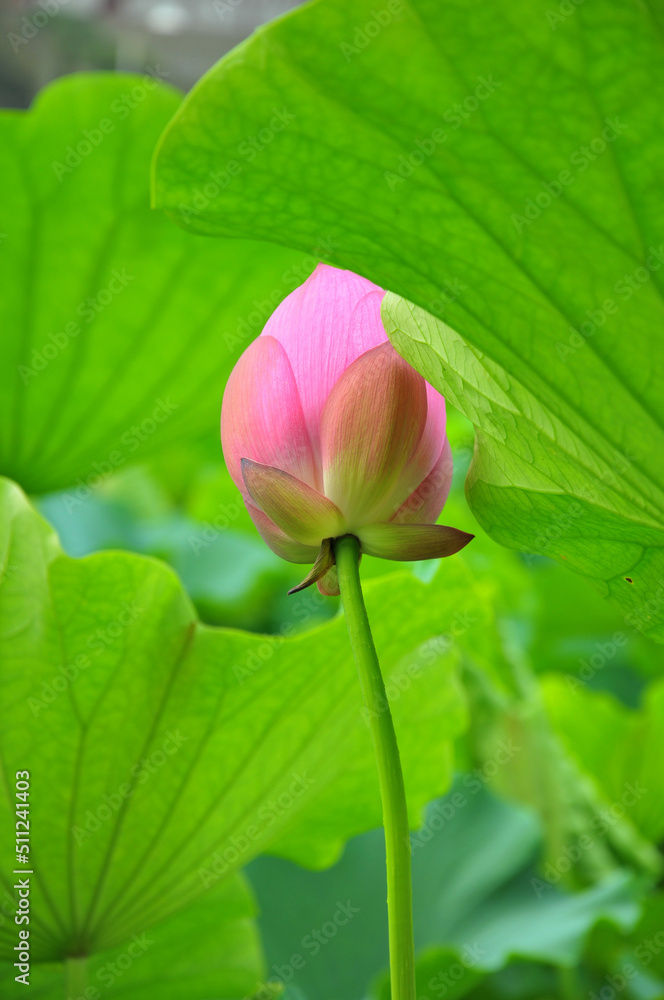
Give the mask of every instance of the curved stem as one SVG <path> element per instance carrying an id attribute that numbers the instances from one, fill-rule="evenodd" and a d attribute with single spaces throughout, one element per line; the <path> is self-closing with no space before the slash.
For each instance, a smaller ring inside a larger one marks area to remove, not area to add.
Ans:
<path id="1" fill-rule="evenodd" d="M 358 671 L 375 751 L 383 809 L 386 851 L 391 989 L 392 1000 L 416 1000 L 412 906 L 411 855 L 408 819 L 402 770 L 391 713 L 363 599 L 359 571 L 359 541 L 350 535 L 336 540 L 334 546 L 340 590 L 350 641 Z"/>

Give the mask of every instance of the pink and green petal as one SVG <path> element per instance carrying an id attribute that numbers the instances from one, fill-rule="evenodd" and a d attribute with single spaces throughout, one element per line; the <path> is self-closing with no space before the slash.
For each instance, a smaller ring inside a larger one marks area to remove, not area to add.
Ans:
<path id="1" fill-rule="evenodd" d="M 316 482 L 312 450 L 293 373 L 286 353 L 280 343 L 272 337 L 258 337 L 245 351 L 231 373 L 223 398 L 221 421 L 221 436 L 225 460 L 233 480 L 247 499 L 247 494 L 241 471 L 241 458 L 248 458 L 255 462 L 280 468 L 313 486 Z"/>
<path id="2" fill-rule="evenodd" d="M 389 519 L 394 513 L 393 495 L 404 469 L 418 446 L 427 419 L 427 393 L 425 380 L 387 343 L 365 353 L 346 370 L 334 387 L 325 406 L 321 422 L 321 437 L 324 490 L 343 512 L 348 524 L 352 526 Z"/>
<path id="3" fill-rule="evenodd" d="M 317 587 L 322 596 L 340 596 L 340 591 L 336 563 L 321 577 L 317 581 Z"/>
<path id="4" fill-rule="evenodd" d="M 446 415 L 444 398 L 426 382 L 427 402 L 427 417 L 424 430 L 410 460 L 404 467 L 401 475 L 385 508 L 387 513 L 384 519 L 389 519 L 418 488 L 433 470 L 441 454 L 441 450 L 445 439 Z M 418 519 L 423 522 L 429 518 Z"/>
<path id="5" fill-rule="evenodd" d="M 247 510 L 256 528 L 264 541 L 273 552 L 282 559 L 297 564 L 310 564 L 316 559 L 318 550 L 316 546 L 311 546 L 300 543 L 286 534 L 262 511 L 249 502 L 245 502 Z"/>
<path id="6" fill-rule="evenodd" d="M 332 539 L 328 538 L 323 540 L 314 565 L 310 571 L 299 584 L 287 592 L 291 595 L 304 589 L 319 581 L 323 577 L 335 566 L 332 545 Z"/>
<path id="7" fill-rule="evenodd" d="M 410 463 L 408 474 L 416 477 L 418 483 L 428 476 L 440 456 L 443 443 L 446 438 L 446 411 L 444 398 L 433 387 L 427 383 L 427 417 L 424 431 Z"/>
<path id="8" fill-rule="evenodd" d="M 399 524 L 392 523 L 378 523 L 365 526 L 358 532 L 363 552 L 381 558 L 400 561 L 413 561 L 445 557 L 455 554 L 473 539 L 473 535 L 451 527 L 428 524 Z"/>
<path id="9" fill-rule="evenodd" d="M 391 520 L 395 523 L 432 524 L 437 520 L 445 504 L 451 486 L 453 470 L 452 452 L 449 443 L 446 439 L 442 451 L 432 470 L 401 506 Z"/>
<path id="10" fill-rule="evenodd" d="M 333 502 L 312 487 L 284 471 L 243 458 L 241 464 L 244 483 L 251 499 L 286 535 L 306 545 L 320 545 L 322 539 L 336 536 L 344 532 L 343 516 Z"/>
<path id="11" fill-rule="evenodd" d="M 380 307 L 384 291 L 371 282 L 354 273 L 320 263 L 304 284 L 292 292 L 277 308 L 268 321 L 260 338 L 268 336 L 279 341 L 289 358 L 302 404 L 305 423 L 316 457 L 319 453 L 319 429 L 321 414 L 332 387 L 350 364 L 368 350 L 388 340 L 381 320 Z"/>

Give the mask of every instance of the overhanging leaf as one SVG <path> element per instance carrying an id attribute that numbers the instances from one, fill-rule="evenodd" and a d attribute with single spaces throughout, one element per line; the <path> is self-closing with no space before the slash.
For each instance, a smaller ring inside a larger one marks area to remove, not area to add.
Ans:
<path id="1" fill-rule="evenodd" d="M 149 76 L 101 74 L 64 77 L 42 91 L 30 113 L 1 112 L 0 173 L 3 191 L 2 289 L 0 304 L 0 470 L 34 493 L 75 485 L 74 499 L 85 499 L 91 485 L 130 462 L 217 425 L 224 382 L 235 359 L 260 329 L 277 302 L 305 278 L 317 261 L 281 248 L 203 240 L 178 230 L 149 208 L 149 163 L 156 140 L 179 103 L 180 94 Z"/>
<path id="2" fill-rule="evenodd" d="M 534 8 L 525 0 L 479 0 L 459 5 L 420 0 L 378 11 L 369 0 L 350 6 L 342 0 L 318 0 L 259 33 L 219 64 L 189 96 L 162 138 L 156 161 L 154 199 L 182 224 L 208 234 L 258 238 L 309 249 L 323 224 L 338 244 L 330 260 L 359 272 L 449 323 L 449 342 L 400 325 L 397 346 L 441 386 L 460 376 L 471 395 L 482 438 L 468 493 L 479 521 L 501 542 L 561 557 L 603 586 L 656 638 L 663 638 L 664 417 L 662 327 L 664 319 L 664 212 L 658 166 L 663 151 L 660 118 L 664 94 L 663 38 L 648 7 L 623 0 L 573 7 L 568 13 Z M 267 123 L 276 106 L 292 119 L 256 156 L 254 164 L 196 215 L 183 212 L 210 171 L 227 162 L 236 145 Z"/>
<path id="3" fill-rule="evenodd" d="M 161 1000 L 237 1000 L 251 996 L 265 977 L 265 969 L 256 927 L 253 921 L 255 906 L 252 894 L 241 876 L 236 874 L 191 907 L 146 932 L 138 933 L 130 941 L 113 950 L 99 953 L 86 964 L 87 997 L 114 996 L 130 996 L 132 1000 L 152 1000 L 157 991 Z M 37 963 L 30 970 L 30 989 L 42 1000 L 82 999 L 86 994 L 71 996 L 67 963 Z M 18 970 L 4 962 L 0 967 L 0 982 L 6 981 L 8 990 Z"/>
<path id="4" fill-rule="evenodd" d="M 50 960 L 112 948 L 194 901 L 257 854 L 269 850 L 314 867 L 332 863 L 347 838 L 382 821 L 372 745 L 342 617 L 297 637 L 262 636 L 199 625 L 173 571 L 157 561 L 125 553 L 100 553 L 77 561 L 61 554 L 55 535 L 13 484 L 3 480 L 1 491 L 0 592 L 1 696 L 7 712 L 0 739 L 6 781 L 0 798 L 4 885 L 13 896 L 6 873 L 13 871 L 14 774 L 30 770 L 33 959 Z M 464 724 L 464 709 L 455 673 L 457 654 L 451 635 L 463 613 L 479 629 L 486 614 L 460 561 L 447 560 L 436 580 L 427 586 L 404 572 L 367 586 L 367 603 L 393 706 L 414 825 L 424 804 L 447 786 L 450 776 L 451 742 Z M 7 924 L 0 929 L 5 947 L 14 943 Z M 306 597 L 300 597 L 300 616 L 308 615 Z"/>
<path id="5" fill-rule="evenodd" d="M 396 296 L 387 295 L 382 311 L 391 340 L 402 355 L 473 421 L 477 430 L 475 457 L 466 482 L 467 496 L 484 529 L 503 544 L 553 557 L 589 578 L 602 592 L 616 600 L 625 613 L 625 625 L 664 641 L 664 502 L 652 480 L 615 448 L 610 439 L 621 432 L 621 418 L 612 418 L 598 431 L 588 425 L 580 413 L 566 409 L 561 394 L 558 405 L 547 406 L 517 378 L 525 368 L 516 358 L 509 372 L 497 365 L 440 320 Z"/>

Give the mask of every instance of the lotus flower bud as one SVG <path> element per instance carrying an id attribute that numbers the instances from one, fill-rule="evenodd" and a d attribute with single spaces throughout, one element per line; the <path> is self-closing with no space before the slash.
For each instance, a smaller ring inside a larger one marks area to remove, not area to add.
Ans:
<path id="1" fill-rule="evenodd" d="M 351 533 L 359 539 L 362 552 L 387 559 L 416 560 L 451 555 L 474 537 L 459 530 L 435 524 L 447 498 L 452 476 L 452 456 L 445 432 L 445 399 L 391 347 L 379 313 L 384 290 L 356 274 L 320 264 L 312 275 L 278 306 L 258 338 L 249 345 L 233 369 L 224 394 L 221 419 L 221 439 L 227 467 L 261 536 L 276 554 L 294 563 L 315 563 L 312 570 L 296 590 L 317 581 L 321 594 L 338 594 L 333 544 L 335 538 Z"/>

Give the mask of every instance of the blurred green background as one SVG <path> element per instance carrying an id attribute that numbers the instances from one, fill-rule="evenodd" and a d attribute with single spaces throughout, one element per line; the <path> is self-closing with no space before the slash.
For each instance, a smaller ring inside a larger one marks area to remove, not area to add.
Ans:
<path id="1" fill-rule="evenodd" d="M 423 829 L 413 835 L 416 935 L 420 958 L 418 987 L 422 997 L 611 998 L 618 993 L 640 1000 L 664 996 L 664 949 L 660 846 L 663 836 L 661 751 L 642 734 L 659 731 L 659 704 L 643 699 L 660 670 L 658 650 L 582 580 L 546 559 L 504 549 L 489 539 L 474 519 L 464 498 L 464 481 L 473 450 L 473 426 L 451 409 L 448 430 L 455 459 L 454 487 L 441 520 L 478 536 L 461 557 L 481 587 L 496 622 L 495 636 L 461 645 L 461 673 L 472 724 L 456 746 L 455 783 L 445 798 L 430 805 Z M 338 614 L 338 600 L 320 598 L 315 588 L 294 599 L 285 594 L 301 577 L 301 568 L 280 561 L 261 543 L 224 468 L 216 426 L 106 478 L 78 503 L 68 491 L 33 494 L 31 500 L 59 534 L 64 550 L 73 557 L 117 548 L 160 558 L 174 568 L 204 623 L 275 635 L 308 630 Z M 187 90 L 216 60 L 259 25 L 294 5 L 274 2 L 69 2 L 47 20 L 29 46 L 8 41 L 40 7 L 36 4 L 2 3 L 0 32 L 7 41 L 0 77 L 0 103 L 24 109 L 41 86 L 68 72 L 99 69 L 144 72 L 154 67 L 169 84 Z M 285 1000 L 361 1000 L 370 993 L 386 998 L 384 971 L 387 964 L 382 834 L 375 830 L 350 841 L 337 864 L 325 872 L 309 872 L 284 859 L 260 857 L 249 866 L 248 875 L 260 907 L 258 922 L 269 977 L 285 986 Z M 659 804 L 640 811 L 621 802 L 627 780 L 650 781 L 649 792 Z M 363 578 L 390 577 L 392 564 L 364 557 Z M 417 564 L 411 572 L 429 580 L 437 565 Z M 224 384 L 214 387 L 220 403 Z"/>

